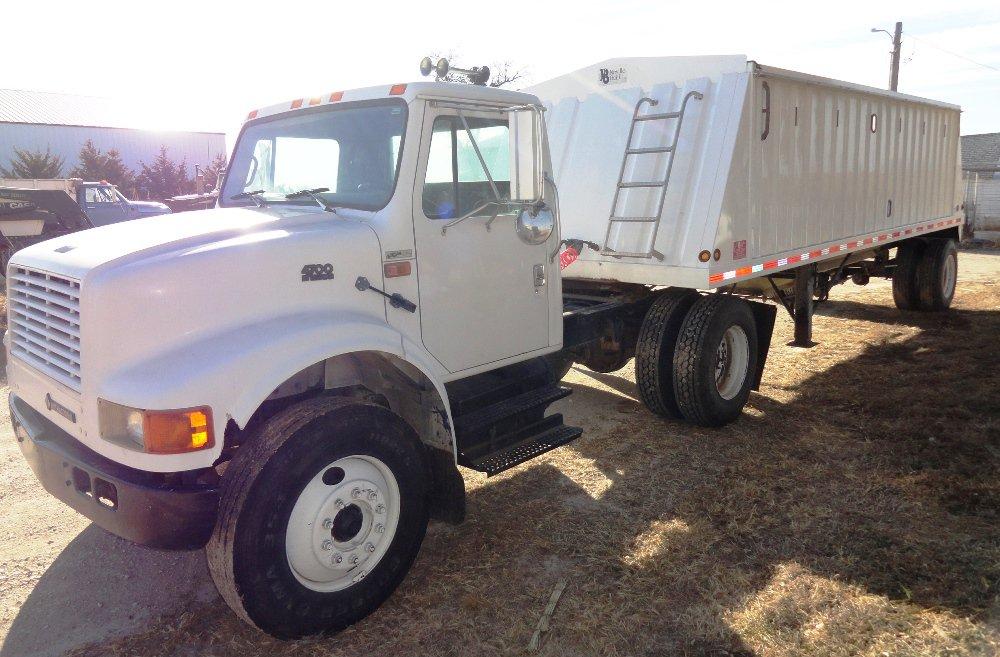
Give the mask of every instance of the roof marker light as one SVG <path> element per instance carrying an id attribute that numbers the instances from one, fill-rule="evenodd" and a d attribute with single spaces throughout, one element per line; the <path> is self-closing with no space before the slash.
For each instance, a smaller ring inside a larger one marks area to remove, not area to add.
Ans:
<path id="1" fill-rule="evenodd" d="M 323 100 L 319 97 L 314 97 L 309 99 L 309 105 L 312 106 L 320 104 Z"/>
<path id="2" fill-rule="evenodd" d="M 291 102 L 291 109 L 297 109 L 302 107 L 303 103 L 303 99 L 296 99 Z"/>
<path id="3" fill-rule="evenodd" d="M 407 84 L 395 84 L 391 86 L 389 91 L 389 95 L 401 95 L 405 92 Z"/>
<path id="4" fill-rule="evenodd" d="M 332 92 L 329 97 L 329 102 L 338 102 L 342 100 L 344 92 L 342 91 L 338 91 L 336 92 Z"/>
<path id="5" fill-rule="evenodd" d="M 248 115 L 246 120 L 248 121 L 257 118 L 258 114 L 258 110 L 252 110 Z"/>

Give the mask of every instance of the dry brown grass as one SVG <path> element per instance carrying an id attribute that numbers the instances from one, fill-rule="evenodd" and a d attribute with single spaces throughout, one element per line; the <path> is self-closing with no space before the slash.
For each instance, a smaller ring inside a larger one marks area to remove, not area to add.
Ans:
<path id="1" fill-rule="evenodd" d="M 576 369 L 567 380 L 576 390 L 560 410 L 588 431 L 578 442 L 488 481 L 466 471 L 470 512 L 463 526 L 433 525 L 411 574 L 390 601 L 373 616 L 337 636 L 286 643 L 275 641 L 240 623 L 221 601 L 157 620 L 145 633 L 79 651 L 77 657 L 112 655 L 186 656 L 399 655 L 522 655 L 555 582 L 569 582 L 539 653 L 549 655 L 994 655 L 1000 645 L 1000 355 L 1000 288 L 993 279 L 963 280 L 953 312 L 939 316 L 897 312 L 884 281 L 862 289 L 838 289 L 816 321 L 817 348 L 801 350 L 785 346 L 791 337 L 791 323 L 781 315 L 763 386 L 740 421 L 722 430 L 704 430 L 655 418 L 638 404 L 631 369 L 607 376 Z"/>

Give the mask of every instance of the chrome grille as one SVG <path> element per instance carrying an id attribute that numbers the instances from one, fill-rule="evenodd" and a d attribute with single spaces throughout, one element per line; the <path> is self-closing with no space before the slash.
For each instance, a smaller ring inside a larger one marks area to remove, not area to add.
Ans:
<path id="1" fill-rule="evenodd" d="M 80 391 L 80 321 L 79 304 L 80 284 L 78 280 L 13 265 L 8 272 L 8 311 L 11 354 L 74 390 Z"/>

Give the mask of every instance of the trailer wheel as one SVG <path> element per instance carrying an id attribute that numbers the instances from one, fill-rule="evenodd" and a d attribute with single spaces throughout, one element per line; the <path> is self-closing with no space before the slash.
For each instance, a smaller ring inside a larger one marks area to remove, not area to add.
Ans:
<path id="1" fill-rule="evenodd" d="M 944 311 L 950 306 L 954 296 L 956 286 L 958 266 L 957 261 L 958 251 L 954 239 L 934 239 L 926 246 L 916 268 L 916 288 L 918 293 L 920 309 L 926 311 Z"/>
<path id="2" fill-rule="evenodd" d="M 648 309 L 641 326 L 636 347 L 636 381 L 640 399 L 649 410 L 660 416 L 679 419 L 683 417 L 677 404 L 674 392 L 673 361 L 677 338 L 686 313 L 700 297 L 694 290 L 670 289 L 661 294 Z"/>
<path id="3" fill-rule="evenodd" d="M 225 474 L 216 527 L 206 549 L 209 568 L 220 594 L 241 618 L 277 638 L 292 638 L 344 629 L 374 611 L 402 581 L 422 542 L 428 519 L 426 466 L 417 436 L 401 418 L 385 408 L 348 399 L 324 397 L 304 401 L 269 419 L 237 452 Z"/>
<path id="4" fill-rule="evenodd" d="M 920 301 L 917 284 L 917 267 L 921 260 L 924 249 L 924 244 L 918 240 L 904 242 L 898 246 L 892 276 L 893 299 L 897 308 L 901 310 L 917 310 L 920 305 Z"/>
<path id="5" fill-rule="evenodd" d="M 752 311 L 746 302 L 726 295 L 712 294 L 700 298 L 692 306 L 682 324 L 673 357 L 674 392 L 679 410 L 688 421 L 703 426 L 722 426 L 738 418 L 750 394 L 758 357 L 757 330 Z"/>

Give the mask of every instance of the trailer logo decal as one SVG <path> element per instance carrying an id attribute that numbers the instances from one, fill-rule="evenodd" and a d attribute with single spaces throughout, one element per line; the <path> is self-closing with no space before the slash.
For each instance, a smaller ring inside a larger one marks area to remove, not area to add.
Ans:
<path id="1" fill-rule="evenodd" d="M 628 81 L 626 68 L 620 67 L 615 69 L 601 68 L 599 70 L 599 82 L 604 85 L 622 84 Z"/>
<path id="2" fill-rule="evenodd" d="M 333 264 L 327 263 L 325 264 L 310 264 L 304 265 L 301 271 L 301 278 L 302 282 L 312 281 L 329 280 L 334 279 Z"/>
<path id="3" fill-rule="evenodd" d="M 826 256 L 834 253 L 860 250 L 880 243 L 899 239 L 917 233 L 937 230 L 962 223 L 962 217 L 952 217 L 954 218 L 929 223 L 867 237 L 843 244 L 837 244 L 827 247 L 747 266 L 740 267 L 732 271 L 713 273 L 709 275 L 709 283 L 713 285 L 752 275 L 767 270 L 772 270 Z M 737 246 L 741 242 L 734 242 L 734 259 L 736 259 Z M 745 241 L 743 243 L 743 256 L 745 256 Z"/>

